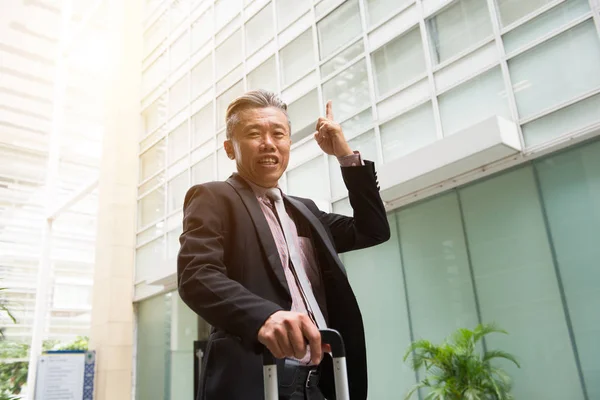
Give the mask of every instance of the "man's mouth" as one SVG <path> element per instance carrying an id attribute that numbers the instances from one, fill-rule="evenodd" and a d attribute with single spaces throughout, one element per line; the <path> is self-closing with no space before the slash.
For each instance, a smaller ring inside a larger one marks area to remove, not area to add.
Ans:
<path id="1" fill-rule="evenodd" d="M 258 160 L 258 162 L 259 164 L 264 165 L 274 165 L 278 164 L 278 159 L 275 157 L 264 157 Z"/>

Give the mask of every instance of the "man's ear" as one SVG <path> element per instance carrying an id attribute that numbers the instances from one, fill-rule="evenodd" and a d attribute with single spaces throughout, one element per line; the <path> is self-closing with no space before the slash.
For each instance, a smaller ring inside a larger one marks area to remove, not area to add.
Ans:
<path id="1" fill-rule="evenodd" d="M 228 139 L 224 141 L 223 145 L 227 155 L 229 159 L 234 160 L 235 158 L 235 154 L 234 150 L 233 145 L 230 139 Z"/>

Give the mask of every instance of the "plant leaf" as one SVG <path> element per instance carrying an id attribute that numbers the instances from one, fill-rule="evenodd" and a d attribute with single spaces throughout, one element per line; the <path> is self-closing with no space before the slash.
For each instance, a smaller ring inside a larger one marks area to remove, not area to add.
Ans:
<path id="1" fill-rule="evenodd" d="M 413 386 L 403 399 L 405 400 L 409 400 L 415 392 L 422 388 L 427 387 L 429 386 L 427 382 L 425 381 L 422 382 L 417 384 Z"/>
<path id="2" fill-rule="evenodd" d="M 473 388 L 468 388 L 463 394 L 463 398 L 467 400 L 482 400 L 480 391 Z"/>
<path id="3" fill-rule="evenodd" d="M 403 360 L 406 361 L 411 354 L 412 353 L 418 351 L 424 352 L 428 352 L 432 351 L 435 347 L 430 341 L 426 340 L 419 340 L 412 343 L 411 344 L 405 353 Z"/>
<path id="4" fill-rule="evenodd" d="M 480 324 L 475 328 L 473 338 L 474 342 L 476 343 L 480 340 L 486 335 L 493 333 L 500 333 L 507 334 L 509 333 L 502 329 L 495 323 L 490 323 L 488 324 Z"/>
<path id="5" fill-rule="evenodd" d="M 516 366 L 520 368 L 520 364 L 519 364 L 514 356 L 506 352 L 497 350 L 493 350 L 491 351 L 487 351 L 484 356 L 483 359 L 484 362 L 488 362 L 493 359 L 496 358 L 501 358 L 506 359 L 513 362 Z"/>
<path id="6" fill-rule="evenodd" d="M 17 321 L 13 314 L 11 312 L 7 307 L 5 304 L 0 304 L 0 310 L 6 313 L 11 320 L 14 322 L 12 323 L 17 323 Z"/>
<path id="7" fill-rule="evenodd" d="M 440 386 L 433 388 L 429 394 L 425 397 L 425 400 L 445 400 L 446 398 L 446 394 L 447 388 L 443 386 Z"/>

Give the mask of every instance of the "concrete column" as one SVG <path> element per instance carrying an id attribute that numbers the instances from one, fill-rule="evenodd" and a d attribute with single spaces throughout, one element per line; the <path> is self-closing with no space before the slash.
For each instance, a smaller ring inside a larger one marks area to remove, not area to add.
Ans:
<path id="1" fill-rule="evenodd" d="M 132 301 L 133 294 L 136 221 L 136 200 L 138 176 L 138 141 L 140 129 L 140 99 L 142 36 L 141 0 L 105 0 L 109 9 L 109 54 L 106 61 L 110 77 L 106 86 L 106 118 L 99 187 L 99 201 L 96 255 L 94 278 L 91 338 L 90 348 L 97 351 L 96 368 L 96 400 L 128 400 L 132 399 L 133 375 L 134 316 Z"/>

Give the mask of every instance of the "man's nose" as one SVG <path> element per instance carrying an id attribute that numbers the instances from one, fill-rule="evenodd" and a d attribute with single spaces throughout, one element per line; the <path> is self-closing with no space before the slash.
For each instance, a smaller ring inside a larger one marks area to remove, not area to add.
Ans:
<path id="1" fill-rule="evenodd" d="M 266 149 L 274 149 L 275 147 L 272 135 L 268 134 L 264 134 L 266 135 L 263 135 L 262 146 Z"/>

